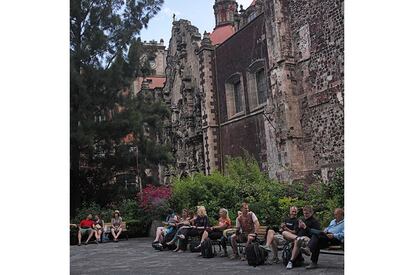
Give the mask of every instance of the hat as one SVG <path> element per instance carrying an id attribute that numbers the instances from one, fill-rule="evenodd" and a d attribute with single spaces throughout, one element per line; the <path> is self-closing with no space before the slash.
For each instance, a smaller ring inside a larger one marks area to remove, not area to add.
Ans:
<path id="1" fill-rule="evenodd" d="M 120 211 L 119 210 L 115 210 L 114 213 L 116 213 L 120 214 Z"/>

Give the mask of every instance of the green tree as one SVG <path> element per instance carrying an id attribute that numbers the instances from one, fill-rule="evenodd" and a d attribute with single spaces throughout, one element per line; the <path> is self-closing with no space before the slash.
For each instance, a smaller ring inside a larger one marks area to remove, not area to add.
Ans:
<path id="1" fill-rule="evenodd" d="M 150 19 L 160 10 L 163 0 L 71 0 L 70 5 L 70 149 L 71 195 L 71 214 L 81 203 L 82 199 L 102 193 L 102 188 L 116 172 L 136 166 L 136 161 L 131 146 L 122 143 L 122 138 L 132 132 L 135 138 L 135 146 L 142 148 L 146 140 L 143 128 L 148 129 L 155 124 L 154 120 L 166 114 L 165 108 L 159 103 L 143 104 L 138 102 L 143 101 L 142 97 L 132 98 L 124 93 L 130 86 L 132 81 L 139 75 L 145 75 L 150 73 L 148 64 L 142 64 L 139 59 L 143 52 L 142 45 L 138 36 L 141 29 L 147 26 Z M 143 159 L 148 162 L 157 162 L 168 157 L 164 150 L 153 143 L 152 150 L 159 153 L 156 157 L 148 158 L 142 150 Z M 125 106 L 123 112 L 113 112 L 121 106 Z M 151 111 L 160 112 L 160 114 L 150 115 Z M 156 126 L 154 132 L 159 131 L 160 126 Z M 81 169 L 87 165 L 88 169 Z"/>

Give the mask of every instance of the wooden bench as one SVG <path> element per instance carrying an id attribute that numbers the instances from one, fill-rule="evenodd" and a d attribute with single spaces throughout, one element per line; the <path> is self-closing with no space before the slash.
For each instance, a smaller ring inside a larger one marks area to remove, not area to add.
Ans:
<path id="1" fill-rule="evenodd" d="M 260 244 L 265 244 L 266 240 L 267 239 L 265 239 L 268 226 L 262 225 L 260 225 L 257 231 L 257 238 Z M 246 243 L 241 243 L 237 242 L 237 246 L 239 253 L 243 254 L 245 249 Z M 229 237 L 236 232 L 236 229 L 234 228 L 230 229 L 228 229 L 226 233 L 227 237 Z"/>
<path id="2" fill-rule="evenodd" d="M 104 223 L 103 235 L 102 233 L 101 237 L 101 241 L 104 235 L 107 236 L 108 240 L 112 235 L 111 232 L 111 228 L 112 224 L 110 223 Z M 120 236 L 122 236 L 124 233 L 127 241 L 128 239 L 128 229 L 127 224 L 126 222 L 122 222 L 121 225 L 122 231 Z"/>
<path id="3" fill-rule="evenodd" d="M 328 248 L 320 250 L 320 254 L 337 255 L 345 256 L 344 255 L 344 245 L 338 245 L 336 246 L 329 246 Z"/>

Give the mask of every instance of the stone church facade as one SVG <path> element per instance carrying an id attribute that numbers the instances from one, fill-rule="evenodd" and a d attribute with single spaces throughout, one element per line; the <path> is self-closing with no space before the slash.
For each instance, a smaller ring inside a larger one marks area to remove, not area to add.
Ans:
<path id="1" fill-rule="evenodd" d="M 235 0 L 216 0 L 213 9 L 216 20 L 216 27 L 212 32 L 201 35 L 196 27 L 186 20 L 174 21 L 166 61 L 166 81 L 163 91 L 164 100 L 171 110 L 171 119 L 167 124 L 165 140 L 172 146 L 175 163 L 169 167 L 164 167 L 163 181 L 168 183 L 170 176 L 183 176 L 198 172 L 209 174 L 215 170 L 223 171 L 226 156 L 241 156 L 246 151 L 255 157 L 262 169 L 272 178 L 285 182 L 301 181 L 312 182 L 316 174 L 327 180 L 334 169 L 344 165 L 344 46 L 343 0 L 256 0 L 246 9 L 240 8 Z"/>

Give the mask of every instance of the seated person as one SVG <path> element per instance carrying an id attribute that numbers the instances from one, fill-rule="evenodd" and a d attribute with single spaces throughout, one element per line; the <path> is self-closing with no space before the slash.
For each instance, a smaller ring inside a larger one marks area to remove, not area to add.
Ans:
<path id="1" fill-rule="evenodd" d="M 164 226 L 160 227 L 157 227 L 156 231 L 156 235 L 155 239 L 152 244 L 155 245 L 162 242 L 167 234 L 171 234 L 176 228 L 176 223 L 178 223 L 178 218 L 177 216 L 171 208 L 170 210 L 169 208 L 167 217 L 165 221 L 163 222 Z"/>
<path id="2" fill-rule="evenodd" d="M 111 232 L 113 237 L 113 241 L 118 242 L 118 239 L 123 230 L 121 226 L 122 226 L 122 218 L 120 215 L 120 214 L 119 210 L 115 210 L 113 214 L 113 218 L 111 220 Z"/>
<path id="3" fill-rule="evenodd" d="M 267 245 L 263 246 L 266 250 L 274 252 L 273 253 L 273 262 L 277 263 L 279 262 L 278 251 L 278 245 L 281 244 L 285 244 L 286 241 L 283 236 L 282 237 L 283 232 L 287 232 L 291 234 L 295 234 L 296 233 L 295 228 L 297 225 L 297 207 L 295 206 L 291 206 L 293 207 L 290 207 L 289 215 L 280 226 L 279 233 L 276 233 L 274 230 L 270 229 L 267 231 L 266 244 Z"/>
<path id="4" fill-rule="evenodd" d="M 221 243 L 223 247 L 224 252 L 223 256 L 227 256 L 227 250 L 226 245 L 225 238 L 221 238 L 223 237 L 223 231 L 231 227 L 231 221 L 228 215 L 228 210 L 223 208 L 222 207 L 219 211 L 219 217 L 218 224 L 219 225 L 208 228 L 203 232 L 200 244 L 197 248 L 200 248 L 203 242 L 208 238 L 212 240 L 222 239 Z"/>
<path id="5" fill-rule="evenodd" d="M 194 217 L 194 212 L 192 211 L 188 211 L 187 209 L 183 209 L 182 211 L 182 215 L 179 220 L 179 221 L 176 225 L 177 229 L 175 233 L 172 238 L 164 238 L 165 245 L 167 246 L 171 246 L 178 240 L 179 236 L 183 239 L 186 237 L 183 237 L 183 232 L 187 229 L 191 228 L 192 224 L 191 221 Z M 178 245 L 177 248 L 173 251 L 176 252 L 179 250 Z"/>
<path id="6" fill-rule="evenodd" d="M 95 231 L 94 228 L 94 222 L 92 219 L 92 214 L 90 214 L 85 218 L 87 219 L 82 220 L 79 225 L 78 238 L 78 246 L 82 245 L 81 244 L 81 239 L 83 235 L 87 234 L 88 236 L 86 242 L 84 243 L 86 246 L 93 235 Z"/>
<path id="7" fill-rule="evenodd" d="M 325 248 L 331 245 L 342 245 L 344 242 L 344 210 L 341 208 L 337 208 L 334 212 L 335 219 L 331 221 L 328 227 L 318 234 L 313 234 L 310 241 L 308 245 L 310 249 L 311 255 L 311 264 L 305 267 L 308 269 L 316 268 L 319 256 L 320 249 Z"/>
<path id="8" fill-rule="evenodd" d="M 295 231 L 297 232 L 296 236 L 294 240 L 294 246 L 293 246 L 291 258 L 286 267 L 288 269 L 293 269 L 293 263 L 296 258 L 300 253 L 300 248 L 306 247 L 309 242 L 312 235 L 312 230 L 320 230 L 320 222 L 313 217 L 313 210 L 311 206 L 304 206 L 303 211 L 304 219 L 299 219 Z M 306 251 L 303 252 L 306 254 Z"/>
<path id="9" fill-rule="evenodd" d="M 95 223 L 95 237 L 97 241 L 101 242 L 101 237 L 103 233 L 104 227 L 104 221 L 102 220 L 98 214 L 96 214 L 95 217 L 94 221 Z"/>
<path id="10" fill-rule="evenodd" d="M 244 202 L 241 206 L 241 210 L 242 214 L 236 218 L 236 233 L 231 236 L 231 243 L 233 252 L 232 259 L 236 259 L 240 257 L 237 250 L 237 242 L 247 242 L 246 246 L 251 243 L 257 236 L 257 232 L 260 225 L 258 219 L 254 213 L 249 211 L 248 203 Z M 245 257 L 241 257 L 242 260 L 245 260 Z"/>
<path id="11" fill-rule="evenodd" d="M 178 235 L 179 239 L 180 237 L 178 248 L 179 246 L 179 248 L 178 252 L 182 252 L 186 250 L 188 239 L 188 237 L 192 237 L 201 236 L 204 231 L 209 225 L 208 217 L 204 206 L 198 206 L 197 209 L 197 216 L 191 220 L 194 224 L 189 228 L 183 229 L 182 236 Z"/>

